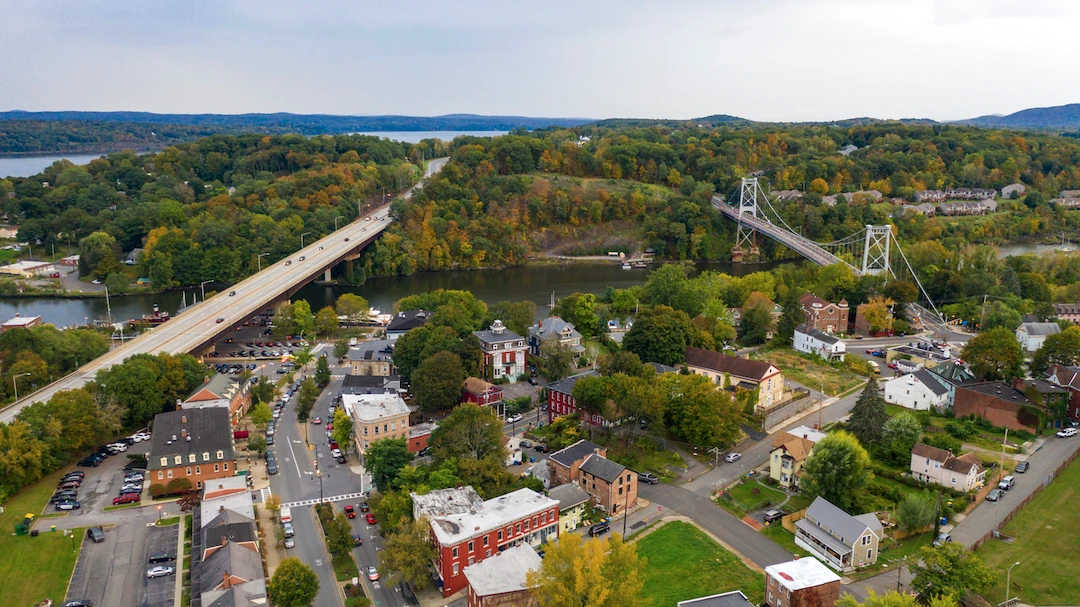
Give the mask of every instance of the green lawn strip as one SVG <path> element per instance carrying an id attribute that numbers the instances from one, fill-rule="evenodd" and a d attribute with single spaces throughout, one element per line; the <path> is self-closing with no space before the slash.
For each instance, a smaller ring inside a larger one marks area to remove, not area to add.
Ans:
<path id="1" fill-rule="evenodd" d="M 1067 573 L 1075 571 L 1075 555 L 1077 551 L 1076 521 L 1080 519 L 1080 458 L 1061 472 L 1053 481 L 1018 513 L 1003 529 L 1003 534 L 1016 538 L 1010 543 L 992 539 L 980 547 L 977 553 L 991 570 L 999 574 L 996 583 L 982 590 L 982 595 L 995 604 L 1003 600 L 1005 593 L 1005 570 L 1016 561 L 1021 563 L 1012 570 L 1012 581 L 1020 587 L 1020 592 L 1014 586 L 1010 593 L 1025 603 L 1043 605 L 1080 605 L 1080 587 L 1076 583 L 1076 577 Z"/>
<path id="2" fill-rule="evenodd" d="M 763 508 L 770 505 L 774 506 L 779 504 L 787 498 L 786 493 L 781 490 L 767 486 L 756 479 L 744 479 L 744 480 L 725 491 L 719 500 L 721 506 L 739 517 L 745 516 L 748 512 Z"/>
<path id="3" fill-rule="evenodd" d="M 64 536 L 62 532 L 43 531 L 38 537 L 13 535 L 15 525 L 28 513 L 39 513 L 47 503 L 64 472 L 57 472 L 22 491 L 3 504 L 4 513 L 0 515 L 0 556 L 0 603 L 7 605 L 34 605 L 50 597 L 56 605 L 65 598 L 66 590 L 81 548 L 83 529 L 73 529 L 74 539 Z"/>
<path id="4" fill-rule="evenodd" d="M 351 554 L 340 557 L 332 557 L 332 564 L 335 572 L 336 580 L 340 582 L 347 581 L 359 576 L 358 568 Z"/>
<path id="5" fill-rule="evenodd" d="M 597 442 L 602 445 L 608 450 L 607 458 L 621 464 L 636 472 L 651 472 L 655 474 L 662 480 L 667 481 L 673 480 L 677 477 L 666 467 L 671 466 L 683 468 L 685 464 L 676 452 L 668 450 L 659 450 L 656 442 L 650 439 L 641 439 L 629 445 L 625 445 L 621 437 L 602 434 L 596 437 Z"/>
<path id="6" fill-rule="evenodd" d="M 932 545 L 933 537 L 933 532 L 927 532 L 896 541 L 886 537 L 880 544 L 880 551 L 878 560 L 874 565 L 862 568 L 847 574 L 850 579 L 857 581 L 880 575 L 905 564 L 917 560 L 917 554 L 921 548 Z"/>
<path id="7" fill-rule="evenodd" d="M 765 526 L 760 532 L 782 547 L 796 555 L 802 557 L 811 555 L 807 551 L 795 544 L 794 539 L 794 534 L 783 528 L 779 521 Z"/>
<path id="8" fill-rule="evenodd" d="M 155 522 L 155 525 L 159 527 L 165 527 L 178 524 L 180 520 L 180 516 L 173 516 L 160 519 Z"/>
<path id="9" fill-rule="evenodd" d="M 647 560 L 643 595 L 652 599 L 652 607 L 673 607 L 680 601 L 740 589 L 755 605 L 763 601 L 764 576 L 750 569 L 735 555 L 722 547 L 690 523 L 673 520 L 636 542 L 638 554 Z"/>

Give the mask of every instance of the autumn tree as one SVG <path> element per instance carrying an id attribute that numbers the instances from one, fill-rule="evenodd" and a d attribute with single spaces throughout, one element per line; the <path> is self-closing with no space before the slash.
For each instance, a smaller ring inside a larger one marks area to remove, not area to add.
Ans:
<path id="1" fill-rule="evenodd" d="M 556 542 L 550 541 L 544 546 L 545 554 L 539 569 L 529 571 L 526 578 L 530 592 L 542 607 L 645 607 L 652 602 L 643 596 L 645 561 L 637 555 L 635 545 L 625 543 L 619 534 L 612 534 L 606 542 L 596 541 L 585 542 L 580 534 L 565 534 Z"/>
<path id="2" fill-rule="evenodd" d="M 318 577 L 310 567 L 294 557 L 289 557 L 282 561 L 277 568 L 267 587 L 267 592 L 276 607 L 307 607 L 315 598 L 319 591 L 319 584 Z"/>
<path id="3" fill-rule="evenodd" d="M 394 532 L 386 535 L 382 548 L 379 554 L 380 563 L 386 573 L 391 584 L 405 583 L 414 588 L 423 587 L 430 579 L 430 565 L 437 558 L 436 550 L 430 540 L 430 525 L 426 518 L 421 520 L 403 522 Z"/>
<path id="4" fill-rule="evenodd" d="M 327 306 L 318 311 L 315 320 L 315 327 L 316 333 L 328 337 L 337 331 L 339 324 L 338 316 L 334 308 Z"/>
<path id="5" fill-rule="evenodd" d="M 248 415 L 252 423 L 259 428 L 264 428 L 273 418 L 273 413 L 269 407 L 265 402 L 258 402 L 249 410 Z"/>
<path id="6" fill-rule="evenodd" d="M 976 375 L 991 380 L 1007 380 L 1020 375 L 1023 362 L 1023 353 L 1012 330 L 1002 327 L 998 327 L 984 331 L 968 341 L 961 351 L 961 355 Z"/>
<path id="7" fill-rule="evenodd" d="M 811 499 L 820 496 L 849 513 L 855 510 L 861 494 L 873 479 L 869 455 L 853 435 L 845 431 L 833 431 L 816 444 L 811 454 L 806 460 L 803 467 L 804 479 L 800 489 Z"/>
<path id="8" fill-rule="evenodd" d="M 883 331 L 891 327 L 892 319 L 892 309 L 894 302 L 892 299 L 880 296 L 871 296 L 868 302 L 859 307 L 859 311 L 868 324 L 869 331 L 872 333 Z"/>
<path id="9" fill-rule="evenodd" d="M 811 181 L 809 187 L 809 191 L 814 193 L 823 195 L 829 193 L 829 187 L 828 182 L 821 178 L 816 178 Z"/>

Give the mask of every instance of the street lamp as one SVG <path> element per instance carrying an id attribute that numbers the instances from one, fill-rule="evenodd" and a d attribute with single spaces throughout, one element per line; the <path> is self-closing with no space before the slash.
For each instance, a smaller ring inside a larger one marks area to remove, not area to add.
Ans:
<path id="1" fill-rule="evenodd" d="M 269 252 L 265 252 L 267 253 L 257 254 L 258 271 L 261 272 L 261 258 L 265 256 L 269 255 Z"/>
<path id="2" fill-rule="evenodd" d="M 338 228 L 338 220 L 341 220 L 346 218 L 342 216 L 339 216 L 335 218 L 335 232 Z"/>
<path id="3" fill-rule="evenodd" d="M 29 376 L 33 374 L 30 372 L 25 373 L 15 375 L 12 377 L 15 395 L 15 399 L 16 403 L 19 399 L 17 385 L 17 381 L 20 377 Z"/>
<path id="4" fill-rule="evenodd" d="M 158 504 L 157 509 L 158 515 L 158 519 L 160 522 L 161 518 L 162 510 L 162 506 Z"/>
<path id="5" fill-rule="evenodd" d="M 304 248 L 304 236 L 309 235 L 312 233 L 310 232 L 305 232 L 300 235 L 301 239 L 301 248 Z"/>
<path id="6" fill-rule="evenodd" d="M 1019 562 L 1015 562 L 1013 565 L 1008 568 L 1007 573 L 1006 593 L 1005 602 L 1005 607 L 1008 607 L 1009 597 L 1009 593 L 1011 581 L 1011 572 L 1012 568 L 1020 564 Z"/>
<path id="7" fill-rule="evenodd" d="M 205 301 L 206 297 L 205 296 L 205 284 L 207 284 L 212 282 L 214 281 L 208 280 L 200 283 L 201 294 L 202 296 L 203 301 Z"/>

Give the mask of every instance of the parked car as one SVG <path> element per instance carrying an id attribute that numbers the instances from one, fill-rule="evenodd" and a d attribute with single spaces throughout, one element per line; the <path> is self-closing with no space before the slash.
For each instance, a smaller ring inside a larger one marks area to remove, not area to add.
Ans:
<path id="1" fill-rule="evenodd" d="M 175 574 L 175 568 L 170 566 L 155 566 L 147 571 L 147 578 L 154 579 L 152 578 L 164 577 Z"/>
<path id="2" fill-rule="evenodd" d="M 648 473 L 638 473 L 638 481 L 643 482 L 649 484 L 656 484 L 660 481 L 654 474 Z"/>
<path id="3" fill-rule="evenodd" d="M 126 482 L 141 482 L 145 479 L 142 473 L 133 473 L 125 475 L 124 480 Z"/>
<path id="4" fill-rule="evenodd" d="M 990 491 L 987 495 L 986 500 L 995 502 L 999 500 L 1005 493 L 999 488 L 995 488 Z"/>
<path id="5" fill-rule="evenodd" d="M 72 490 L 66 490 L 55 493 L 50 499 L 50 503 L 55 504 L 59 502 L 73 500 L 77 499 L 77 492 Z"/>
<path id="6" fill-rule="evenodd" d="M 379 572 L 378 572 L 376 567 L 372 565 L 368 567 L 367 571 L 368 579 L 371 581 L 375 581 L 379 580 L 380 576 Z"/>
<path id="7" fill-rule="evenodd" d="M 105 541 L 105 538 L 101 527 L 94 527 L 87 529 L 86 535 L 95 543 L 101 543 Z"/>
<path id="8" fill-rule="evenodd" d="M 267 474 L 274 475 L 278 474 L 278 468 L 274 460 L 269 460 L 267 463 Z"/>
<path id="9" fill-rule="evenodd" d="M 934 541 L 932 546 L 937 547 L 941 545 L 952 541 L 951 535 L 947 533 L 941 533 Z"/>
<path id="10" fill-rule="evenodd" d="M 377 524 L 377 520 L 376 516 L 372 513 L 368 512 L 365 517 L 366 522 L 370 525 L 374 525 Z"/>
<path id="11" fill-rule="evenodd" d="M 355 507 L 351 505 L 344 505 L 344 512 L 348 518 L 352 519 L 356 517 Z"/>
<path id="12" fill-rule="evenodd" d="M 295 535 L 293 527 L 291 521 L 283 524 L 284 531 L 286 537 L 292 537 Z"/>
<path id="13" fill-rule="evenodd" d="M 62 604 L 62 607 L 93 607 L 92 601 L 85 599 L 72 599 L 74 600 L 69 600 Z"/>
<path id="14" fill-rule="evenodd" d="M 733 463 L 742 458 L 741 453 L 733 452 L 726 455 L 724 459 L 728 463 Z"/>
<path id="15" fill-rule="evenodd" d="M 998 488 L 1004 490 L 1008 490 L 1012 488 L 1015 482 L 1014 476 L 1009 475 L 1002 478 L 998 485 Z"/>
<path id="16" fill-rule="evenodd" d="M 610 527 L 608 523 L 604 522 L 602 523 L 598 523 L 590 527 L 589 531 L 589 535 L 595 537 L 607 532 L 610 531 Z"/>
<path id="17" fill-rule="evenodd" d="M 99 466 L 102 460 L 97 458 L 88 457 L 79 461 L 76 465 L 83 467 L 95 467 Z"/>
<path id="18" fill-rule="evenodd" d="M 1016 467 L 1015 472 L 1020 473 L 1025 473 L 1029 468 L 1029 462 L 1023 461 L 1018 463 Z"/>
<path id="19" fill-rule="evenodd" d="M 1070 428 L 1065 428 L 1057 432 L 1056 434 L 1058 437 L 1065 438 L 1075 436 L 1078 432 L 1077 428 L 1073 427 L 1068 427 Z"/>
<path id="20" fill-rule="evenodd" d="M 534 445 L 534 449 L 536 452 L 545 453 L 549 452 L 550 450 L 545 444 L 541 443 Z"/>
<path id="21" fill-rule="evenodd" d="M 310 423 L 316 425 L 321 425 L 322 421 L 321 417 L 316 417 L 312 419 Z"/>
<path id="22" fill-rule="evenodd" d="M 771 509 L 764 512 L 764 521 L 767 523 L 772 523 L 783 518 L 784 514 L 783 512 L 777 509 Z"/>
<path id="23" fill-rule="evenodd" d="M 362 539 L 359 535 L 355 534 L 352 537 L 354 542 L 354 546 L 361 546 L 362 544 Z"/>
<path id="24" fill-rule="evenodd" d="M 148 559 L 148 563 L 155 564 L 167 562 L 175 560 L 176 556 L 175 554 L 167 552 L 162 552 L 160 553 L 155 553 L 150 555 Z"/>
<path id="25" fill-rule="evenodd" d="M 529 384 L 534 386 L 538 385 L 538 381 L 536 377 L 531 377 L 527 380 Z"/>
<path id="26" fill-rule="evenodd" d="M 286 549 L 290 549 L 295 547 L 295 543 L 293 538 L 286 538 L 284 542 L 284 546 Z"/>
<path id="27" fill-rule="evenodd" d="M 70 479 L 72 480 L 63 481 L 59 483 L 57 489 L 65 490 L 70 489 L 77 489 L 82 485 L 81 480 L 77 479 Z"/>
<path id="28" fill-rule="evenodd" d="M 114 498 L 112 501 L 113 505 L 119 505 L 132 503 L 136 503 L 141 501 L 141 494 L 129 493 L 128 494 L 124 494 Z"/>
<path id="29" fill-rule="evenodd" d="M 81 506 L 80 502 L 71 500 L 64 500 L 59 502 L 55 504 L 55 509 L 59 511 L 70 511 L 79 509 Z"/>
<path id="30" fill-rule="evenodd" d="M 532 448 L 533 444 L 528 440 L 521 440 L 519 443 L 520 448 L 525 449 L 527 449 Z"/>
<path id="31" fill-rule="evenodd" d="M 268 446 L 273 446 L 275 443 L 274 436 L 269 434 L 266 438 L 265 443 Z"/>

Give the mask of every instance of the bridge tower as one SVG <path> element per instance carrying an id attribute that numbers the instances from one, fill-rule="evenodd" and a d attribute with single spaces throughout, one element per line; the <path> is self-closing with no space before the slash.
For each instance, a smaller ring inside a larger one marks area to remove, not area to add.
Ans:
<path id="1" fill-rule="evenodd" d="M 865 238 L 861 270 L 863 274 L 878 275 L 888 274 L 891 270 L 890 261 L 890 254 L 892 235 L 891 226 L 887 225 L 879 226 L 867 225 L 865 231 Z"/>
<path id="2" fill-rule="evenodd" d="M 745 213 L 757 219 L 759 209 L 757 201 L 757 194 L 759 190 L 758 179 L 754 178 L 743 178 L 741 182 L 740 195 L 738 205 L 738 222 L 736 244 L 732 251 L 732 262 L 757 262 L 760 257 L 760 251 L 756 242 L 756 231 L 742 222 Z M 747 248 L 744 253 L 744 244 Z"/>

